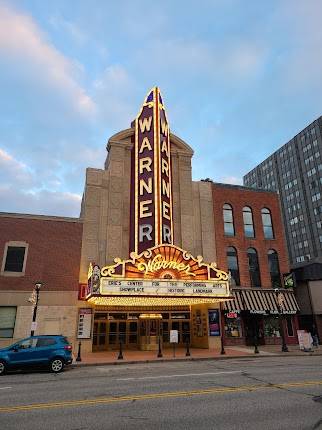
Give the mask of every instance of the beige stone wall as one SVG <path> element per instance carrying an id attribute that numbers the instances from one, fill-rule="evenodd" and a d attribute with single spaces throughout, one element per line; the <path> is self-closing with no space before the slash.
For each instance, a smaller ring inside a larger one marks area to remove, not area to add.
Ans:
<path id="1" fill-rule="evenodd" d="M 86 181 L 82 205 L 83 231 L 83 237 L 80 274 L 80 283 L 86 283 L 89 263 L 94 262 L 102 266 L 113 263 L 115 257 L 127 259 L 129 255 L 130 223 L 130 206 L 131 156 L 133 129 L 128 129 L 112 137 L 107 144 L 108 154 L 105 164 L 105 170 L 87 168 Z M 203 255 L 206 261 L 215 261 L 215 247 L 213 243 L 214 232 L 211 188 L 210 184 L 201 182 L 193 183 L 192 178 L 192 170 L 191 163 L 193 152 L 189 146 L 176 136 L 171 135 L 172 180 L 173 198 L 174 244 L 189 251 L 194 255 Z"/>
<path id="2" fill-rule="evenodd" d="M 78 314 L 78 307 L 84 306 L 84 302 L 77 301 L 77 292 L 51 292 L 41 291 L 39 301 L 37 313 L 37 328 L 35 332 L 36 335 L 45 334 L 61 334 L 67 336 L 75 349 L 77 345 L 76 335 Z M 33 306 L 27 301 L 30 296 L 30 292 L 15 292 L 13 295 L 11 291 L 5 291 L 0 293 L 0 302 L 2 306 L 17 306 L 16 320 L 13 338 L 8 339 L 0 338 L 0 347 L 6 346 L 26 337 L 30 336 L 32 318 L 33 314 Z"/>
<path id="3" fill-rule="evenodd" d="M 89 263 L 94 262 L 102 266 L 113 263 L 114 257 L 127 258 L 129 253 L 130 195 L 131 151 L 132 146 L 129 134 L 125 132 L 119 139 L 110 140 L 108 146 L 108 155 L 105 164 L 106 170 L 88 168 L 86 172 L 86 181 L 82 207 L 83 229 L 83 236 L 80 273 L 80 283 L 86 283 Z"/>

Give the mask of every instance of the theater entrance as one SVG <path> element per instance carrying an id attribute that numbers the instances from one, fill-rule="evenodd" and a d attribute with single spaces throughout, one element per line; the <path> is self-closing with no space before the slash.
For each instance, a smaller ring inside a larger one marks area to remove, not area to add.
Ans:
<path id="1" fill-rule="evenodd" d="M 142 311 L 144 312 L 95 312 L 94 316 L 93 335 L 93 351 L 118 350 L 120 341 L 124 349 L 150 350 L 158 350 L 159 338 L 162 347 L 170 347 L 170 330 L 178 330 L 178 338 L 179 342 L 178 346 L 184 346 L 190 339 L 190 311 L 185 309 L 184 311 L 159 312 L 161 313 Z"/>

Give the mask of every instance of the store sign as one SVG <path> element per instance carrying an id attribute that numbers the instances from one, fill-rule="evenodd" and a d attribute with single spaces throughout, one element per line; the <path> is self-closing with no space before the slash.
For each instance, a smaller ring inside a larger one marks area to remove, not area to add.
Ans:
<path id="1" fill-rule="evenodd" d="M 235 318 L 239 317 L 238 316 L 237 312 L 228 312 L 226 315 L 226 317 L 231 319 Z"/>
<path id="2" fill-rule="evenodd" d="M 289 288 L 294 288 L 295 286 L 295 274 L 293 273 L 286 273 L 288 274 L 284 274 L 283 277 L 284 286 L 286 289 Z"/>
<path id="3" fill-rule="evenodd" d="M 159 281 L 134 279 L 118 280 L 102 278 L 101 283 L 101 295 L 130 295 L 161 296 L 214 297 L 228 296 L 229 292 L 228 285 L 224 282 L 209 281 L 201 282 L 179 281 L 157 280 Z"/>
<path id="4" fill-rule="evenodd" d="M 186 251 L 174 245 L 165 245 L 159 245 L 149 249 L 138 255 L 132 251 L 129 260 L 114 259 L 115 264 L 103 267 L 100 272 L 100 278 L 112 278 L 157 279 L 206 281 L 224 281 L 228 286 L 228 273 L 218 269 L 215 263 L 205 263 L 200 255 L 196 258 Z"/>
<path id="5" fill-rule="evenodd" d="M 80 308 L 79 311 L 78 321 L 78 325 L 77 338 L 80 339 L 87 339 L 91 338 L 92 313 L 92 309 L 90 308 Z"/>
<path id="6" fill-rule="evenodd" d="M 135 134 L 134 155 L 132 159 L 134 170 L 134 186 L 132 186 L 132 220 L 134 214 L 134 235 L 131 248 L 135 253 L 140 253 L 149 248 L 162 243 L 173 244 L 172 199 L 172 190 L 170 144 L 170 131 L 160 91 L 156 86 L 149 93 L 135 121 Z"/>

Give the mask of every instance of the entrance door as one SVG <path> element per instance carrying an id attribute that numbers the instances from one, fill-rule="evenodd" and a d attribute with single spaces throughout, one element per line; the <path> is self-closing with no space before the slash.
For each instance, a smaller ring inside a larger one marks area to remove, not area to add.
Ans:
<path id="1" fill-rule="evenodd" d="M 109 349 L 118 349 L 121 340 L 124 348 L 136 348 L 138 343 L 138 325 L 137 321 L 127 321 L 122 320 L 122 321 L 109 321 L 108 341 L 108 345 Z"/>
<path id="2" fill-rule="evenodd" d="M 94 321 L 93 336 L 93 351 L 106 350 L 107 348 L 107 325 L 105 321 Z"/>
<path id="3" fill-rule="evenodd" d="M 172 321 L 171 324 L 171 330 L 178 330 L 178 343 L 182 345 L 184 345 L 187 341 L 188 339 L 190 343 L 190 322 L 188 321 Z"/>

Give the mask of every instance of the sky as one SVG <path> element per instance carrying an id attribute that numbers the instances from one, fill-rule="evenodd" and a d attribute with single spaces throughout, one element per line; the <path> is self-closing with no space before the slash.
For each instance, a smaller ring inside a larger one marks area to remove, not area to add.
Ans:
<path id="1" fill-rule="evenodd" d="M 198 0 L 129 1 L 83 0 L 0 0 L 0 211 L 78 217 L 87 167 L 103 168 L 106 155 L 106 141 L 115 133 L 130 126 L 150 88 L 158 85 L 162 93 L 172 132 L 188 143 L 195 152 L 192 164 L 194 181 L 209 177 L 218 182 L 242 184 L 242 176 L 322 114 L 322 1 L 318 0 Z"/>

